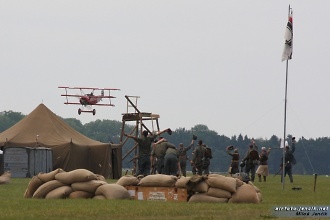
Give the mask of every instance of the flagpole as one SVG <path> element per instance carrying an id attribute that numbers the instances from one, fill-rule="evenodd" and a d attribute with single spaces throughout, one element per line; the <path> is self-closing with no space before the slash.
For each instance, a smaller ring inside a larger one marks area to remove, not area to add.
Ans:
<path id="1" fill-rule="evenodd" d="M 288 78 L 288 67 L 289 59 L 291 59 L 291 57 L 288 57 L 286 60 L 286 73 L 285 90 L 285 98 L 284 115 L 284 134 L 283 139 L 284 147 L 283 145 L 282 166 L 282 188 L 284 191 L 285 181 L 285 177 L 284 179 L 285 171 L 285 161 L 286 137 L 286 127 L 287 109 L 287 96 Z M 289 4 L 288 15 L 289 18 L 290 16 L 291 8 Z"/>
<path id="2" fill-rule="evenodd" d="M 286 61 L 286 75 L 285 92 L 285 98 L 284 115 L 284 135 L 283 142 L 284 144 L 283 149 L 283 153 L 282 158 L 283 156 L 282 165 L 282 189 L 284 189 L 285 181 L 284 175 L 285 173 L 285 158 L 286 140 L 286 126 L 287 108 L 287 94 L 288 76 L 288 58 Z"/>

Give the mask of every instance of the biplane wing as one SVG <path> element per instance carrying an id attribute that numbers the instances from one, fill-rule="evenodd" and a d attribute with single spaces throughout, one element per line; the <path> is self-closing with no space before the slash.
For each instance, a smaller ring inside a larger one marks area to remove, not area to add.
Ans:
<path id="1" fill-rule="evenodd" d="M 82 95 L 78 95 L 68 94 L 61 94 L 61 96 L 68 97 L 75 97 L 79 98 L 83 96 Z M 114 96 L 106 96 L 94 95 L 95 98 L 117 98 Z"/>
<path id="2" fill-rule="evenodd" d="M 94 104 L 92 105 L 101 106 L 116 106 L 113 104 L 99 103 Z M 83 105 L 79 102 L 64 102 L 64 104 L 81 105 Z"/>
<path id="3" fill-rule="evenodd" d="M 62 86 L 57 87 L 60 88 L 74 90 L 104 90 L 108 91 L 113 90 L 119 90 L 121 89 L 115 88 L 103 88 L 87 87 L 72 87 Z"/>

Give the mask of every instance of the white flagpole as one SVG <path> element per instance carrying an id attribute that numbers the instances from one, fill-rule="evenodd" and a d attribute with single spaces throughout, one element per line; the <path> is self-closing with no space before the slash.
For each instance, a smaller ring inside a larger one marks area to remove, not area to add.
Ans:
<path id="1" fill-rule="evenodd" d="M 284 142 L 283 152 L 282 169 L 282 189 L 284 189 L 285 184 L 285 180 L 284 176 L 285 172 L 285 153 L 286 145 L 285 147 L 286 133 L 286 127 L 287 109 L 287 96 L 288 78 L 288 64 L 289 58 L 287 58 L 286 61 L 286 75 L 285 92 L 285 99 L 284 116 L 284 134 L 283 138 Z M 289 4 L 288 19 L 290 16 L 290 14 L 291 8 Z"/>
<path id="2" fill-rule="evenodd" d="M 282 189 L 284 189 L 285 181 L 284 175 L 285 173 L 285 155 L 286 143 L 285 145 L 286 139 L 286 127 L 287 105 L 287 94 L 288 76 L 288 58 L 286 61 L 286 75 L 285 92 L 285 99 L 284 116 L 284 134 L 283 138 L 284 142 L 283 152 L 282 169 Z"/>

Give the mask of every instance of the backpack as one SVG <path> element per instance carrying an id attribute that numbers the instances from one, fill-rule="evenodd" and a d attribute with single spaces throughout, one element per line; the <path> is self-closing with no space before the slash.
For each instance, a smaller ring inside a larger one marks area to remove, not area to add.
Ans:
<path id="1" fill-rule="evenodd" d="M 259 164 L 258 163 L 259 157 L 258 151 L 254 149 L 250 151 L 249 154 L 249 162 L 251 162 L 255 165 Z"/>
<path id="2" fill-rule="evenodd" d="M 205 148 L 205 153 L 204 157 L 208 159 L 212 159 L 212 149 L 208 147 Z"/>
<path id="3" fill-rule="evenodd" d="M 259 155 L 257 150 L 251 150 L 249 153 L 249 158 L 251 161 L 258 160 L 259 160 Z"/>

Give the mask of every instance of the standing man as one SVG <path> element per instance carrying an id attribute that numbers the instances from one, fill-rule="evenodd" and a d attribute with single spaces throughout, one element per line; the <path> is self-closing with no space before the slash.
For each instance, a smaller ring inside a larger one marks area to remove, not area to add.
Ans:
<path id="1" fill-rule="evenodd" d="M 284 177 L 285 177 L 287 173 L 289 177 L 291 183 L 293 183 L 292 168 L 292 166 L 296 164 L 296 160 L 293 154 L 295 150 L 295 137 L 292 137 L 292 143 L 291 150 L 289 146 L 286 146 L 285 149 L 285 158 L 284 156 L 285 162 L 284 173 Z M 281 175 L 281 183 L 283 177 Z M 283 161 L 283 156 L 282 159 L 281 161 Z M 281 166 L 283 165 L 281 162 Z"/>
<path id="2" fill-rule="evenodd" d="M 172 148 L 176 149 L 176 147 L 174 144 L 170 143 L 164 138 L 160 138 L 155 144 L 151 152 L 151 155 L 150 160 L 153 161 L 155 160 L 156 162 L 156 169 L 158 174 L 165 174 L 165 163 L 164 159 L 168 148 Z"/>
<path id="3" fill-rule="evenodd" d="M 188 147 L 184 147 L 183 143 L 181 143 L 180 142 L 178 151 L 179 157 L 179 161 L 182 175 L 185 176 L 186 176 L 186 161 L 190 159 L 187 156 L 187 151 L 191 149 L 194 145 L 194 140 L 192 140 L 190 145 Z"/>
<path id="4" fill-rule="evenodd" d="M 203 141 L 199 139 L 198 144 L 193 153 L 193 157 L 191 163 L 195 166 L 196 172 L 198 175 L 202 175 L 203 169 L 203 160 L 205 152 L 205 150 L 203 146 Z"/>
<path id="5" fill-rule="evenodd" d="M 205 144 L 203 144 L 204 151 L 205 153 L 204 152 L 203 165 L 203 173 L 206 175 L 210 174 L 209 173 L 210 160 L 213 158 L 212 155 L 212 149 Z"/>
<path id="6" fill-rule="evenodd" d="M 238 173 L 239 173 L 239 160 L 240 154 L 239 156 L 238 149 L 236 148 L 233 147 L 235 146 L 228 146 L 226 149 L 227 155 L 228 153 L 231 157 L 232 156 L 231 164 L 228 172 L 231 176 L 232 175 Z M 234 150 L 234 152 L 232 153 L 229 151 Z"/>
<path id="7" fill-rule="evenodd" d="M 259 156 L 259 166 L 256 172 L 259 178 L 259 182 L 262 182 L 261 176 L 263 176 L 263 181 L 266 182 L 266 178 L 269 174 L 268 165 L 268 157 L 270 153 L 271 148 L 268 148 L 268 150 L 266 150 L 266 147 L 262 147 L 261 150 L 261 152 Z"/>
<path id="8" fill-rule="evenodd" d="M 249 176 L 250 171 L 251 173 L 251 181 L 254 182 L 256 169 L 257 163 L 259 159 L 259 154 L 257 150 L 256 150 L 254 145 L 252 144 L 250 144 L 249 147 L 249 149 L 246 156 L 245 157 L 242 162 L 245 163 L 245 174 L 246 172 Z"/>
<path id="9" fill-rule="evenodd" d="M 165 132 L 171 133 L 171 129 L 169 129 L 169 128 L 164 130 L 157 133 L 158 134 L 148 136 L 148 131 L 146 130 L 145 129 L 142 133 L 142 137 L 137 137 L 129 135 L 125 133 L 124 134 L 126 137 L 134 139 L 137 143 L 138 145 L 138 169 L 137 176 L 140 175 L 146 176 L 150 174 L 150 170 L 151 166 L 150 157 L 151 145 L 157 136 Z"/>

